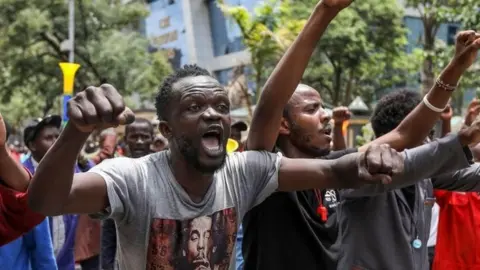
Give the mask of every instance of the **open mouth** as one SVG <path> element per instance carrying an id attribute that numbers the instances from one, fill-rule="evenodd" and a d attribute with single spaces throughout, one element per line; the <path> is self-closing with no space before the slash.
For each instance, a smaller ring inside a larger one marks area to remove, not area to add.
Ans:
<path id="1" fill-rule="evenodd" d="M 332 131 L 332 128 L 330 126 L 328 126 L 326 127 L 321 131 L 326 135 L 331 135 Z"/>
<path id="2" fill-rule="evenodd" d="M 203 134 L 201 140 L 202 145 L 209 155 L 216 155 L 220 153 L 222 153 L 222 132 L 221 127 L 217 126 L 219 127 L 212 127 L 208 129 L 208 131 Z"/>

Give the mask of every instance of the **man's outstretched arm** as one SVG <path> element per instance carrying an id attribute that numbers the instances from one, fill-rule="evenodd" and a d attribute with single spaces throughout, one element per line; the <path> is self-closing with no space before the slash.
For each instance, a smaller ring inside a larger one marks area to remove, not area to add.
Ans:
<path id="1" fill-rule="evenodd" d="M 310 58 L 317 44 L 330 22 L 340 11 L 351 3 L 351 0 L 324 0 L 317 4 L 303 29 L 290 47 L 283 56 L 266 82 L 254 113 L 247 141 L 247 149 L 252 150 L 264 150 L 271 151 L 274 147 L 275 142 L 277 138 L 283 111 L 288 101 L 291 97 L 299 83 L 308 64 Z"/>

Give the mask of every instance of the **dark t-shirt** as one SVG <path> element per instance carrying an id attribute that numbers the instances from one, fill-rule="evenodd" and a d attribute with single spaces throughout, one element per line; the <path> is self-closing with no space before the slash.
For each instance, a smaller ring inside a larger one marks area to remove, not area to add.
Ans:
<path id="1" fill-rule="evenodd" d="M 313 190 L 297 192 L 277 192 L 273 194 L 262 203 L 248 212 L 244 218 L 243 223 L 244 236 L 242 246 L 245 270 L 255 270 L 274 269 L 279 270 L 304 269 L 308 270 L 315 269 L 328 269 L 336 270 L 336 265 L 338 254 L 338 245 L 336 245 L 338 233 L 338 226 L 335 211 L 339 201 L 339 193 L 334 190 L 321 190 L 323 204 L 328 210 L 328 219 L 326 223 L 322 221 L 316 210 L 319 204 L 316 194 Z M 354 153 L 358 149 L 345 149 L 347 150 L 333 152 L 322 159 L 335 159 L 347 154 Z"/>

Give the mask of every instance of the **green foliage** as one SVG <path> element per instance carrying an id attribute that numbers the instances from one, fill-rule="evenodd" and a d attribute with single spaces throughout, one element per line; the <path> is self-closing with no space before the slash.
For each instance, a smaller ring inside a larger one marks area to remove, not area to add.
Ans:
<path id="1" fill-rule="evenodd" d="M 290 1 L 277 1 L 273 0 L 267 1 L 256 8 L 254 14 L 250 14 L 246 8 L 242 6 L 227 6 L 222 0 L 218 0 L 218 4 L 224 13 L 229 16 L 236 22 L 240 29 L 242 34 L 243 42 L 250 52 L 252 57 L 252 65 L 254 72 L 256 87 L 260 88 L 268 77 L 273 68 L 288 47 L 298 34 L 305 23 L 305 19 L 295 19 Z M 256 101 L 259 97 L 260 89 L 255 89 Z"/>
<path id="2" fill-rule="evenodd" d="M 322 38 L 311 60 L 304 76 L 304 82 L 320 91 L 324 100 L 334 105 L 347 104 L 358 94 L 368 103 L 372 101 L 378 91 L 394 87 L 398 83 L 408 80 L 415 69 L 409 56 L 404 52 L 407 43 L 406 32 L 403 26 L 403 12 L 396 0 L 366 0 L 354 2 L 351 6 L 340 13 L 332 22 Z M 231 16 L 237 23 L 242 31 L 243 40 L 252 54 L 252 65 L 255 72 L 257 85 L 261 85 L 287 48 L 298 34 L 308 18 L 318 1 L 314 0 L 301 0 L 293 1 L 285 0 L 283 1 L 268 1 L 256 10 L 255 15 L 249 14 L 244 7 L 228 7 L 221 5 L 225 13 Z"/>
<path id="3" fill-rule="evenodd" d="M 407 44 L 406 30 L 403 26 L 403 10 L 396 0 L 366 0 L 362 1 L 355 1 L 351 6 L 344 10 L 332 21 L 320 42 L 315 53 L 310 62 L 303 81 L 321 91 L 322 97 L 334 105 L 349 104 L 355 96 L 361 96 L 367 104 L 374 101 L 376 94 L 386 89 L 395 88 L 397 84 L 408 81 L 415 67 L 409 56 L 404 52 Z M 306 8 L 312 7 L 316 1 L 310 0 L 303 0 L 310 3 Z M 303 11 L 303 16 L 307 16 L 307 11 Z"/>
<path id="4" fill-rule="evenodd" d="M 368 123 L 361 128 L 362 134 L 363 135 L 357 135 L 356 138 L 356 147 L 359 147 L 364 145 L 370 142 L 374 139 L 374 133 L 372 127 L 370 123 Z"/>
<path id="5" fill-rule="evenodd" d="M 444 42 L 435 38 L 439 27 L 444 23 L 457 23 L 461 25 L 463 29 L 478 29 L 480 26 L 480 2 L 477 0 L 449 0 L 445 1 L 433 0 L 408 0 L 406 4 L 409 7 L 414 8 L 419 12 L 424 28 L 421 47 L 414 50 L 414 55 L 417 60 L 423 62 L 423 70 L 424 76 L 430 77 L 424 85 L 424 92 L 429 90 L 434 80 L 447 65 L 454 55 L 454 46 L 449 46 Z M 474 64 L 472 68 L 464 74 L 461 81 L 459 90 L 455 91 L 453 98 L 453 102 L 455 103 L 456 113 L 460 113 L 463 106 L 463 94 L 466 89 L 478 89 L 480 82 L 480 77 L 474 75 L 478 70 L 478 64 Z"/>
<path id="6" fill-rule="evenodd" d="M 62 94 L 62 73 L 57 63 L 68 60 L 68 52 L 62 51 L 61 43 L 68 38 L 68 7 L 65 0 L 0 0 L 0 48 L 2 52 L 0 56 L 0 97 L 2 102 L 1 109 L 4 115 L 14 121 L 19 117 L 31 117 L 54 112 L 58 97 Z M 75 2 L 75 62 L 81 65 L 76 77 L 75 90 L 79 91 L 90 85 L 97 85 L 107 82 L 113 84 L 124 96 L 139 92 L 141 99 L 150 99 L 165 75 L 170 72 L 170 66 L 162 53 L 148 54 L 148 40 L 140 35 L 138 31 L 141 20 L 149 14 L 143 1 L 132 1 L 128 4 L 121 4 L 121 1 L 108 1 L 80 0 Z M 23 100 L 29 106 L 10 106 L 19 100 Z M 58 108 L 54 113 L 59 113 Z"/>

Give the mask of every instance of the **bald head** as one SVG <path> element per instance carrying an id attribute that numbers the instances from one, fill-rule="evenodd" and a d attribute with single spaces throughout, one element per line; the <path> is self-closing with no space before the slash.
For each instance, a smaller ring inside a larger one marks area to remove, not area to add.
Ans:
<path id="1" fill-rule="evenodd" d="M 284 117 L 287 117 L 291 108 L 296 107 L 303 103 L 304 103 L 305 100 L 310 99 L 321 99 L 319 94 L 318 91 L 311 87 L 307 85 L 303 84 L 299 84 L 287 104 L 284 111 Z"/>

